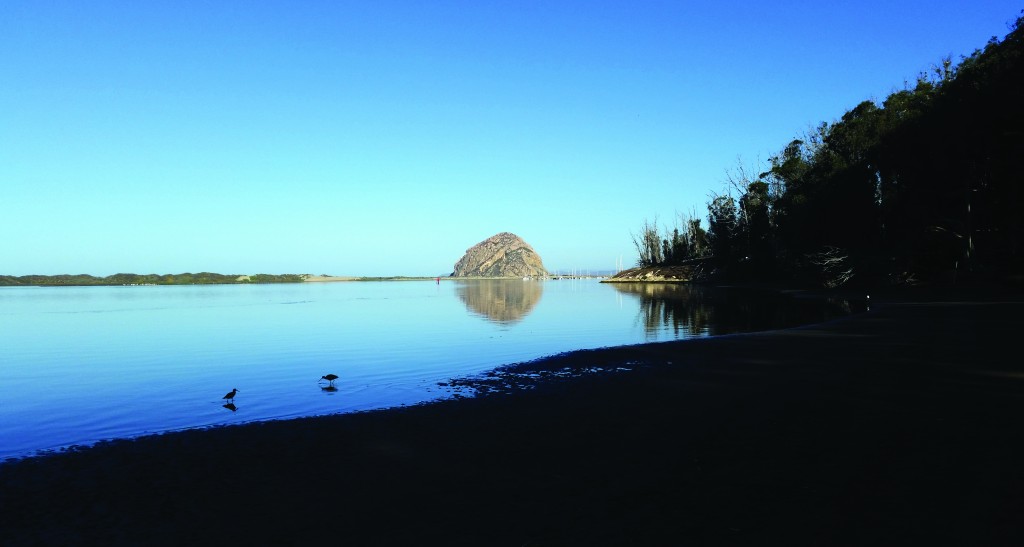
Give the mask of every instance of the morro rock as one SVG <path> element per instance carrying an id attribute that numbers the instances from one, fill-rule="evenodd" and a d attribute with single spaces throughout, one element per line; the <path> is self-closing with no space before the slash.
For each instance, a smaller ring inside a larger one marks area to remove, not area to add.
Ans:
<path id="1" fill-rule="evenodd" d="M 516 235 L 503 231 L 471 247 L 457 263 L 451 277 L 536 277 L 549 275 L 540 257 L 532 247 Z"/>

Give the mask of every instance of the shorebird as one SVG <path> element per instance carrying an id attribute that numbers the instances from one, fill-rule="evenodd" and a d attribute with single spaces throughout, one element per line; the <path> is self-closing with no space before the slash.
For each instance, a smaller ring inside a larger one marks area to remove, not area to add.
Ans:
<path id="1" fill-rule="evenodd" d="M 231 392 L 229 392 L 222 397 L 226 400 L 232 403 L 235 396 L 238 391 L 237 388 L 233 388 Z"/>
<path id="2" fill-rule="evenodd" d="M 322 377 L 319 379 L 324 380 L 324 379 L 328 380 L 331 385 L 333 385 L 334 381 L 338 378 L 338 376 L 334 374 L 328 374 Z"/>

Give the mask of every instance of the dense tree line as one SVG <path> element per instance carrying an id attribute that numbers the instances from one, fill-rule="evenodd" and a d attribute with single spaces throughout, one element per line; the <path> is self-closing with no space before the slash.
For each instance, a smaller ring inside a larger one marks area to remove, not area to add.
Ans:
<path id="1" fill-rule="evenodd" d="M 955 63 L 946 58 L 929 73 L 920 74 L 915 84 L 890 94 L 881 104 L 865 100 L 833 123 L 825 123 L 783 147 L 756 177 L 741 171 L 729 176 L 729 190 L 708 203 L 708 230 L 701 235 L 700 226 L 660 230 L 646 221 L 639 235 L 634 235 L 641 266 L 672 264 L 703 257 L 713 263 L 718 276 L 737 278 L 770 278 L 815 283 L 827 286 L 990 279 L 1024 271 L 1024 225 L 1021 164 L 1024 153 L 1024 16 L 1017 19 L 1003 40 L 993 37 L 984 47 Z"/>
<path id="2" fill-rule="evenodd" d="M 103 277 L 97 277 L 85 274 L 48 276 L 42 275 L 12 276 L 0 276 L 0 286 L 89 286 L 112 285 L 174 285 L 219 284 L 268 283 L 296 283 L 304 281 L 305 276 L 296 274 L 258 274 L 245 276 L 241 275 L 229 275 L 206 272 L 161 275 L 155 274 L 137 274 L 121 273 Z"/>

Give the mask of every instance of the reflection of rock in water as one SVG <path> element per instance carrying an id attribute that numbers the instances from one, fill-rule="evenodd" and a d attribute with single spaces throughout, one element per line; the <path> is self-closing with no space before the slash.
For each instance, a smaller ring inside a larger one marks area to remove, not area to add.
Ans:
<path id="1" fill-rule="evenodd" d="M 492 321 L 502 323 L 511 323 L 519 321 L 529 314 L 540 299 L 543 290 L 542 282 L 513 279 L 515 280 L 483 280 L 459 282 L 456 288 L 459 297 L 470 311 L 481 315 Z"/>

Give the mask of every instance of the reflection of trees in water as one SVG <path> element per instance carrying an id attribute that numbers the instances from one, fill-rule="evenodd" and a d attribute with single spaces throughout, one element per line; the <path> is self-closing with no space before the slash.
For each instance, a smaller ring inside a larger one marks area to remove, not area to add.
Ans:
<path id="1" fill-rule="evenodd" d="M 677 336 L 692 336 L 701 334 L 707 331 L 713 323 L 711 311 L 703 305 L 704 292 L 701 288 L 687 284 L 637 283 L 614 283 L 614 287 L 621 292 L 638 298 L 640 302 L 638 315 L 649 335 L 667 328 L 671 329 Z"/>
<path id="2" fill-rule="evenodd" d="M 541 282 L 515 279 L 507 280 L 489 280 L 459 281 L 456 287 L 457 294 L 470 311 L 481 315 L 492 321 L 500 323 L 513 323 L 519 321 L 529 314 L 539 301 L 543 291 Z"/>
<path id="3" fill-rule="evenodd" d="M 668 329 L 678 337 L 748 332 L 784 328 L 823 321 L 852 312 L 850 303 L 844 300 L 826 300 L 792 298 L 774 291 L 708 287 L 688 284 L 664 283 L 614 283 L 614 287 L 622 293 L 637 297 L 640 301 L 639 314 L 648 335 Z"/>

